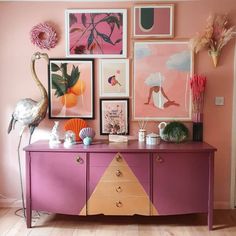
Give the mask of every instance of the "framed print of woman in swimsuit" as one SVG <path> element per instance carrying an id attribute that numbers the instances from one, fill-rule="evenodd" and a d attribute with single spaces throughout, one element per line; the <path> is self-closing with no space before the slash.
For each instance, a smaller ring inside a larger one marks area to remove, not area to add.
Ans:
<path id="1" fill-rule="evenodd" d="M 134 120 L 138 120 L 142 119 L 149 120 L 191 120 L 191 107 L 190 92 L 189 79 L 192 74 L 192 54 L 188 47 L 188 42 L 178 41 L 158 42 L 151 41 L 147 42 L 134 42 L 134 75 L 133 82 L 134 88 L 133 111 L 133 116 Z"/>

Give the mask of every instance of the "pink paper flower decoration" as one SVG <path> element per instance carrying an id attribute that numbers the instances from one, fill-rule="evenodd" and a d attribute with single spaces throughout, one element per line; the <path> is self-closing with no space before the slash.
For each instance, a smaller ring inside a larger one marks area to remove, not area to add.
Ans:
<path id="1" fill-rule="evenodd" d="M 56 30 L 51 26 L 47 23 L 41 23 L 33 27 L 30 33 L 31 38 L 31 42 L 37 46 L 41 49 L 48 49 L 53 48 L 55 47 L 58 40 Z"/>

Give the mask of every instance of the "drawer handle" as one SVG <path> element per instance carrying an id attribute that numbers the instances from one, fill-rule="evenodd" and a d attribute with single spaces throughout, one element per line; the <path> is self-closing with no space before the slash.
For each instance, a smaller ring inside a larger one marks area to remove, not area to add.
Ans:
<path id="1" fill-rule="evenodd" d="M 164 159 L 158 155 L 157 154 L 156 161 L 159 163 L 163 163 L 164 161 Z"/>
<path id="2" fill-rule="evenodd" d="M 116 157 L 116 161 L 119 162 L 123 161 L 122 160 L 122 157 L 118 154 Z"/>
<path id="3" fill-rule="evenodd" d="M 122 172 L 119 170 L 116 171 L 116 176 L 119 177 L 122 175 Z"/>
<path id="4" fill-rule="evenodd" d="M 122 192 L 122 188 L 119 186 L 117 187 L 116 188 L 116 192 Z"/>
<path id="5" fill-rule="evenodd" d="M 83 164 L 84 162 L 84 161 L 79 155 L 77 158 L 76 156 L 76 160 L 79 164 Z"/>
<path id="6" fill-rule="evenodd" d="M 116 202 L 116 207 L 120 208 L 121 206 L 122 208 L 122 204 L 123 205 L 121 201 L 117 201 L 119 202 Z"/>

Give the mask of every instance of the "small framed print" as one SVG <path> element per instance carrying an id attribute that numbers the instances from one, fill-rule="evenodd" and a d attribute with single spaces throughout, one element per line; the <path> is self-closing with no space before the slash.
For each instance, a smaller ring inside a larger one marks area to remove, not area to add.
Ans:
<path id="1" fill-rule="evenodd" d="M 125 58 L 127 53 L 127 9 L 84 9 L 76 10 L 72 9 L 70 10 L 66 10 L 65 15 L 66 37 L 66 56 L 69 57 L 92 58 Z"/>
<path id="2" fill-rule="evenodd" d="M 170 38 L 174 36 L 174 29 L 173 25 L 174 21 L 174 5 L 172 4 L 168 4 L 164 5 L 143 5 L 135 6 L 134 9 L 134 37 L 151 37 L 166 38 Z"/>
<path id="3" fill-rule="evenodd" d="M 102 135 L 115 134 L 119 134 L 128 135 L 129 133 L 129 99 L 100 99 L 100 134 Z"/>
<path id="4" fill-rule="evenodd" d="M 129 95 L 129 60 L 127 59 L 102 59 L 99 61 L 100 73 L 100 96 L 103 97 L 128 97 Z"/>
<path id="5" fill-rule="evenodd" d="M 53 58 L 49 60 L 49 93 L 49 118 L 74 118 L 93 119 L 94 117 L 94 63 L 93 59 L 53 59 Z"/>

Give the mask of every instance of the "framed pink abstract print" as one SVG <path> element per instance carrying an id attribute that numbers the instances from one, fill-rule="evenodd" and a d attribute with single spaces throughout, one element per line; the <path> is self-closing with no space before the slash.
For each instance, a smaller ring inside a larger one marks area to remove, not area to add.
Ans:
<path id="1" fill-rule="evenodd" d="M 134 120 L 191 120 L 191 110 L 190 87 L 189 79 L 192 74 L 193 63 L 192 62 L 192 54 L 188 47 L 188 42 L 172 41 L 165 42 L 163 41 L 156 42 L 135 42 L 134 47 L 134 79 L 133 77 L 134 87 L 133 112 Z"/>
<path id="2" fill-rule="evenodd" d="M 66 56 L 69 57 L 92 58 L 125 58 L 127 53 L 127 9 L 82 9 L 80 10 L 66 10 L 65 15 L 66 37 Z"/>
<path id="3" fill-rule="evenodd" d="M 93 59 L 53 59 L 53 58 L 49 60 L 49 118 L 74 118 L 93 119 L 94 117 L 94 63 Z"/>
<path id="4" fill-rule="evenodd" d="M 102 59 L 99 61 L 100 73 L 100 96 L 103 97 L 128 97 L 129 95 L 129 60 L 127 59 Z"/>
<path id="5" fill-rule="evenodd" d="M 121 99 L 117 98 L 119 99 L 100 99 L 100 133 L 101 135 L 112 134 L 121 134 L 128 135 L 129 133 L 129 99 Z"/>
<path id="6" fill-rule="evenodd" d="M 139 5 L 134 7 L 134 36 L 137 37 L 153 37 L 166 38 L 170 38 L 174 36 L 174 29 L 173 25 L 174 21 L 174 5 L 172 4 L 169 4 L 165 5 Z"/>

